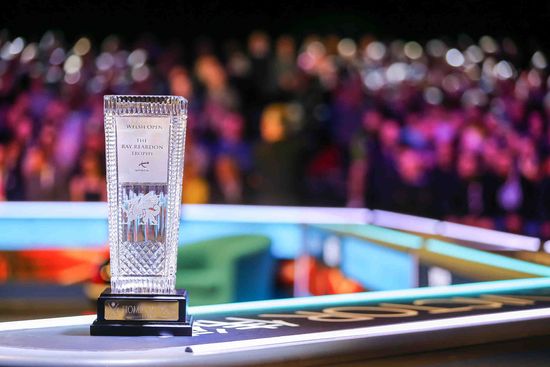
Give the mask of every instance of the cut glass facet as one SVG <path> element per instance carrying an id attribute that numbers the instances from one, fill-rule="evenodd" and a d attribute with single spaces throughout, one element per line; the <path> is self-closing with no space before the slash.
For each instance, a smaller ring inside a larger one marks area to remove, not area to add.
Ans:
<path id="1" fill-rule="evenodd" d="M 187 111 L 187 102 L 183 97 L 171 96 L 105 96 L 104 100 L 109 221 L 109 233 L 111 264 L 111 286 L 114 293 L 175 293 L 175 284 L 181 191 L 183 171 L 183 157 Z"/>

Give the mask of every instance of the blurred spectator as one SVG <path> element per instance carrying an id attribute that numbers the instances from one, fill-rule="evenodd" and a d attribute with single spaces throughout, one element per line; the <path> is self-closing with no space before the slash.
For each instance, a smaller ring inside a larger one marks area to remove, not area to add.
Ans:
<path id="1" fill-rule="evenodd" d="M 19 201 L 25 200 L 25 184 L 22 169 L 22 147 L 16 141 L 12 141 L 5 145 L 1 145 L 0 150 L 2 150 L 2 161 L 1 165 L 2 173 L 2 200 Z"/>
<path id="2" fill-rule="evenodd" d="M 105 178 L 102 173 L 101 163 L 99 157 L 90 152 L 84 154 L 80 160 L 78 172 L 76 174 L 71 180 L 70 185 L 70 197 L 72 201 L 104 201 L 107 199 L 106 190 L 106 183 Z"/>
<path id="3" fill-rule="evenodd" d="M 390 195 L 388 209 L 393 211 L 431 217 L 433 213 L 435 197 L 432 192 L 425 164 L 420 154 L 414 150 L 409 148 L 404 148 L 398 154 L 397 170 L 399 178 L 389 194 Z"/>
<path id="4" fill-rule="evenodd" d="M 390 40 L 384 43 L 369 35 L 360 39 L 307 35 L 302 40 L 286 34 L 273 39 L 263 31 L 252 32 L 243 44 L 231 39 L 219 46 L 205 38 L 199 41 L 195 54 L 175 43 L 164 45 L 145 35 L 129 46 L 113 35 L 96 44 L 85 36 L 68 44 L 59 33 L 48 31 L 40 39 L 26 40 L 16 35 L 0 38 L 0 200 L 105 200 L 104 179 L 103 94 L 175 94 L 189 98 L 184 203 L 251 203 L 293 205 L 347 205 L 400 211 L 550 238 L 550 99 L 548 63 L 543 50 L 522 48 L 509 39 L 498 40 L 484 35 L 477 43 L 465 37 L 458 43 L 434 39 L 422 44 L 414 41 Z"/>
<path id="5" fill-rule="evenodd" d="M 248 173 L 251 169 L 252 165 L 251 149 L 248 143 L 244 139 L 244 120 L 242 116 L 234 112 L 230 112 L 221 117 L 216 131 L 217 141 L 214 146 L 213 155 L 216 159 L 220 156 L 227 156 L 233 159 L 241 170 Z"/>
<path id="6" fill-rule="evenodd" d="M 299 185 L 304 184 L 300 179 L 302 174 L 301 143 L 289 133 L 286 118 L 287 112 L 283 104 L 273 104 L 266 107 L 261 118 L 261 140 L 254 149 L 255 173 L 256 203 L 262 204 L 291 205 L 299 203 Z"/>
<path id="7" fill-rule="evenodd" d="M 214 166 L 214 189 L 212 193 L 211 202 L 223 204 L 242 204 L 244 201 L 244 190 L 243 179 L 237 163 L 233 158 L 227 155 L 221 155 L 217 157 Z"/>
<path id="8" fill-rule="evenodd" d="M 268 102 L 270 95 L 273 91 L 274 87 L 273 80 L 270 68 L 271 60 L 271 48 L 269 36 L 265 33 L 260 31 L 255 31 L 250 36 L 248 40 L 248 49 L 251 63 L 250 76 L 254 90 L 258 99 L 258 103 L 264 103 Z"/>
<path id="9" fill-rule="evenodd" d="M 210 184 L 206 178 L 206 173 L 208 169 L 208 151 L 198 144 L 195 140 L 194 133 L 187 136 L 186 142 L 185 157 L 182 198 L 182 203 L 193 204 L 204 204 L 209 202 L 211 195 L 211 191 Z"/>
<path id="10" fill-rule="evenodd" d="M 294 90 L 296 89 L 296 80 L 298 72 L 296 61 L 296 47 L 294 39 L 290 36 L 286 35 L 277 39 L 275 54 L 275 58 L 273 64 L 273 69 L 275 81 L 278 92 L 278 97 L 284 100 L 291 98 Z"/>
<path id="11" fill-rule="evenodd" d="M 326 136 L 322 136 L 318 138 L 319 146 L 309 160 L 309 162 L 304 171 L 305 178 L 303 184 L 305 192 L 307 192 L 307 200 L 306 205 L 337 206 L 345 201 L 346 185 L 345 181 L 344 162 L 344 156 L 341 149 Z"/>
<path id="12" fill-rule="evenodd" d="M 7 154 L 5 145 L 0 145 L 0 200 L 3 201 L 7 200 L 7 191 L 6 186 L 8 179 L 9 173 L 7 165 Z"/>
<path id="13" fill-rule="evenodd" d="M 51 157 L 45 149 L 37 145 L 35 145 L 27 149 L 23 163 L 23 175 L 25 183 L 25 199 L 35 201 L 43 201 L 66 200 L 68 199 L 66 182 L 64 177 L 61 176 L 59 170 L 52 161 Z"/>
<path id="14" fill-rule="evenodd" d="M 550 157 L 548 157 L 543 161 L 542 172 L 542 178 L 540 194 L 540 200 L 538 208 L 541 214 L 542 225 L 541 230 L 541 237 L 546 240 L 550 240 Z"/>
<path id="15" fill-rule="evenodd" d="M 349 153 L 351 161 L 349 169 L 348 186 L 348 206 L 355 207 L 361 207 L 365 205 L 365 191 L 370 192 L 371 188 L 367 186 L 367 175 L 369 164 L 374 159 L 371 155 L 375 146 L 382 121 L 382 116 L 377 110 L 368 110 L 363 114 L 361 127 L 355 133 L 350 142 L 350 151 Z M 374 173 L 372 171 L 368 178 Z"/>
<path id="16" fill-rule="evenodd" d="M 219 124 L 226 113 L 238 109 L 239 101 L 236 93 L 227 82 L 227 77 L 225 71 L 219 61 L 214 56 L 208 55 L 199 57 L 196 66 L 197 75 L 199 80 L 205 87 L 205 93 L 202 105 L 203 110 L 200 117 L 202 121 L 199 122 L 201 128 L 213 132 L 220 130 Z"/>
<path id="17" fill-rule="evenodd" d="M 184 178 L 184 186 L 185 188 L 182 193 L 182 202 L 188 204 L 204 204 L 209 202 L 210 194 L 210 190 L 209 185 L 205 178 L 200 175 L 196 163 L 191 159 L 185 163 Z"/>

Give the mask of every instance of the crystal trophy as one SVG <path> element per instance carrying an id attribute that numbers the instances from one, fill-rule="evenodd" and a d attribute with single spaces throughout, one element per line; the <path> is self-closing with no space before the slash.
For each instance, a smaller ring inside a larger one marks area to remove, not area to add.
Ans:
<path id="1" fill-rule="evenodd" d="M 187 292 L 175 289 L 183 169 L 185 133 L 187 114 L 187 101 L 181 96 L 105 96 L 104 100 L 110 252 L 111 286 L 102 293 L 98 300 L 97 320 L 91 325 L 91 335 L 191 335 L 192 319 L 187 313 Z"/>

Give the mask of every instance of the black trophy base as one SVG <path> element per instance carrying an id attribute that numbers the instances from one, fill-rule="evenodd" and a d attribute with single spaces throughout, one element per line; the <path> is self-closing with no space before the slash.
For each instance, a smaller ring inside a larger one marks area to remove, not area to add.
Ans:
<path id="1" fill-rule="evenodd" d="M 113 336 L 192 336 L 192 318 L 187 312 L 187 291 L 178 289 L 175 294 L 114 294 L 109 287 L 99 297 L 97 303 L 97 318 L 90 327 L 90 335 Z"/>

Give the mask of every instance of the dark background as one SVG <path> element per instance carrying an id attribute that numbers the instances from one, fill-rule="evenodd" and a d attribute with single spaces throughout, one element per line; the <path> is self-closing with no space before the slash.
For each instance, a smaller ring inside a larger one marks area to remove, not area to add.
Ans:
<path id="1" fill-rule="evenodd" d="M 117 33 L 129 41 L 143 32 L 151 33 L 161 41 L 179 40 L 190 44 L 203 35 L 212 39 L 244 38 L 254 29 L 262 29 L 274 36 L 283 33 L 288 33 L 298 36 L 313 32 L 321 34 L 334 33 L 344 36 L 356 37 L 368 33 L 384 38 L 396 38 L 423 40 L 433 37 L 454 37 L 466 33 L 476 39 L 485 33 L 499 37 L 511 37 L 526 48 L 543 47 L 547 49 L 550 44 L 547 34 L 550 21 L 550 2 L 538 1 L 519 2 L 466 0 L 458 1 L 399 1 L 395 0 L 373 1 L 261 1 L 249 2 L 227 1 L 152 1 L 148 0 L 126 1 L 67 1 L 55 0 L 43 1 L 21 0 L 4 6 L 0 15 L 0 28 L 8 28 L 12 33 L 38 39 L 47 29 L 61 30 L 70 40 L 84 34 L 90 35 L 100 40 L 108 34 Z"/>

